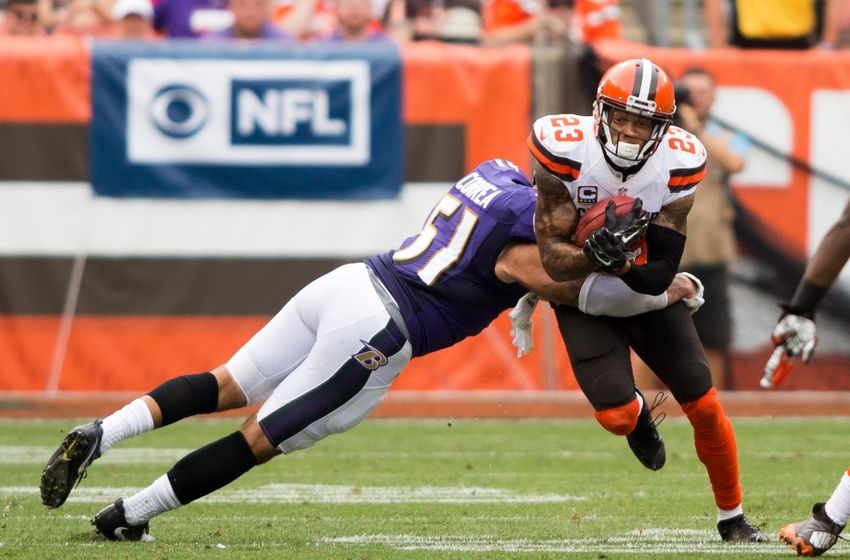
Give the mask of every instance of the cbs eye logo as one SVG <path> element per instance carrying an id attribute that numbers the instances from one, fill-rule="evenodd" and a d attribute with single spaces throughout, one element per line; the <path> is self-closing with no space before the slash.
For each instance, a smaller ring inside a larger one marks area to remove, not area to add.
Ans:
<path id="1" fill-rule="evenodd" d="M 200 92 L 191 86 L 179 84 L 173 84 L 162 88 L 156 93 L 150 107 L 150 115 L 155 126 L 162 134 L 175 139 L 182 139 L 190 137 L 199 131 L 207 122 L 210 111 L 208 99 Z"/>

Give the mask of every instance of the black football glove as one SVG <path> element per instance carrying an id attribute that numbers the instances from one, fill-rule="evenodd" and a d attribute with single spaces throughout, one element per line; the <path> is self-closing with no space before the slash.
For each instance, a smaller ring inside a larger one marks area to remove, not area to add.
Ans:
<path id="1" fill-rule="evenodd" d="M 621 270 L 626 264 L 630 256 L 624 243 L 605 227 L 591 233 L 583 246 L 583 251 L 590 262 L 596 265 L 605 272 L 611 273 L 615 273 Z"/>
<path id="2" fill-rule="evenodd" d="M 636 198 L 632 208 L 626 216 L 622 218 L 618 218 L 615 214 L 616 204 L 611 200 L 606 207 L 605 214 L 605 228 L 621 241 L 625 247 L 630 247 L 640 240 L 644 237 L 649 226 L 649 215 L 642 208 L 642 199 Z"/>

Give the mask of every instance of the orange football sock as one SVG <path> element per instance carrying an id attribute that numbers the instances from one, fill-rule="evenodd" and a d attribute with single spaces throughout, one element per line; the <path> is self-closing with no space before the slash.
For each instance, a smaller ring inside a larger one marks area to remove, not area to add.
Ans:
<path id="1" fill-rule="evenodd" d="M 695 446 L 698 457 L 707 470 L 714 494 L 717 507 L 724 510 L 731 510 L 738 507 L 742 501 L 742 492 L 740 484 L 736 440 L 731 424 L 722 407 L 715 389 L 711 389 L 698 399 L 681 405 L 693 426 Z"/>

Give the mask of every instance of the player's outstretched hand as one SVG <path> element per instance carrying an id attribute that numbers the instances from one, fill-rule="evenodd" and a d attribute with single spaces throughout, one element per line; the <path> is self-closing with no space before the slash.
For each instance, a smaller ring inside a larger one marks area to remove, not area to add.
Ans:
<path id="1" fill-rule="evenodd" d="M 605 227 L 627 247 L 630 247 L 643 238 L 646 234 L 649 224 L 649 214 L 642 211 L 642 198 L 636 198 L 632 207 L 628 214 L 622 218 L 618 218 L 615 213 L 616 205 L 613 200 L 606 205 L 605 217 Z"/>
<path id="2" fill-rule="evenodd" d="M 583 246 L 583 250 L 589 261 L 596 265 L 605 272 L 611 273 L 615 273 L 623 269 L 629 259 L 630 255 L 627 250 L 627 246 L 606 227 L 603 227 L 592 233 L 590 235 Z"/>
<path id="3" fill-rule="evenodd" d="M 799 315 L 789 313 L 780 318 L 772 334 L 772 340 L 775 345 L 782 347 L 789 358 L 801 357 L 804 363 L 808 363 L 813 355 L 817 341 L 815 323 L 812 319 Z"/>
<path id="4" fill-rule="evenodd" d="M 817 341 L 815 323 L 812 319 L 799 315 L 789 313 L 782 316 L 778 322 L 772 334 L 772 340 L 776 347 L 767 362 L 761 384 L 762 388 L 772 388 L 778 386 L 790 372 L 793 365 L 792 359 L 800 357 L 804 363 L 808 363 L 814 352 Z"/>

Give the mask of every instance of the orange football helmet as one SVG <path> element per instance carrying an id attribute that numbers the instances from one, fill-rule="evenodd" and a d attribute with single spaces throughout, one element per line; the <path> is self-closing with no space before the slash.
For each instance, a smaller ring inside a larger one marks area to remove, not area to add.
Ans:
<path id="1" fill-rule="evenodd" d="M 644 161 L 654 153 L 671 123 L 676 109 L 674 90 L 673 84 L 668 75 L 657 65 L 646 58 L 623 61 L 614 65 L 605 73 L 600 81 L 593 109 L 597 127 L 597 137 L 608 154 L 615 157 L 615 163 L 628 166 Z M 652 131 L 648 138 L 641 138 L 644 142 L 642 146 L 623 141 L 622 136 L 615 145 L 612 140 L 611 119 L 615 108 L 652 119 Z"/>

